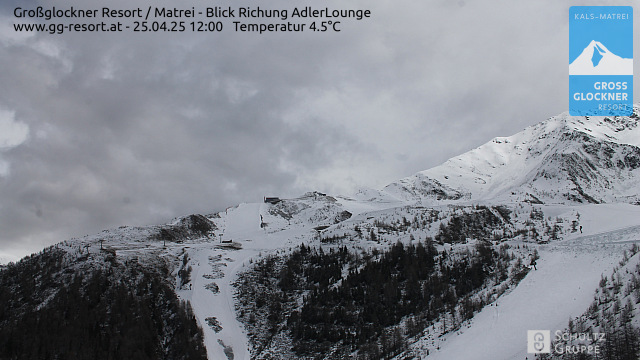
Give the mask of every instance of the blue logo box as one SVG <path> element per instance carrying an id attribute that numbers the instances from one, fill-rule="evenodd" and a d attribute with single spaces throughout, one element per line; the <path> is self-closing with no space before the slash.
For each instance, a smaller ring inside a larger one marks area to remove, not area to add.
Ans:
<path id="1" fill-rule="evenodd" d="M 633 111 L 633 8 L 629 6 L 572 6 L 570 10 L 569 59 L 569 107 L 570 115 L 577 116 L 630 116 Z"/>

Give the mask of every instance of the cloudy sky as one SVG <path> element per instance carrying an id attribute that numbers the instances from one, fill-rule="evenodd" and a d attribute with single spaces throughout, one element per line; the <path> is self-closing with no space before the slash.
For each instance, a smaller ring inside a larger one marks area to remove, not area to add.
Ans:
<path id="1" fill-rule="evenodd" d="M 178 215 L 219 211 L 236 203 L 261 201 L 263 196 L 295 196 L 311 190 L 347 195 L 360 186 L 380 188 L 392 181 L 431 167 L 498 136 L 506 136 L 568 109 L 568 7 L 582 3 L 556 0 L 514 1 L 429 0 L 269 1 L 248 0 L 220 2 L 214 4 L 279 9 L 308 5 L 316 7 L 370 9 L 371 19 L 344 22 L 340 33 L 298 33 L 264 34 L 235 32 L 229 20 L 222 33 L 82 33 L 57 35 L 15 32 L 15 7 L 78 7 L 78 2 L 59 0 L 38 2 L 11 0 L 0 3 L 0 257 L 22 256 L 56 242 L 116 226 L 163 223 Z M 157 0 L 114 1 L 81 1 L 81 8 L 130 8 L 162 5 Z M 213 6 L 208 0 L 182 1 L 185 8 Z M 615 5 L 605 1 L 590 1 L 588 5 Z"/>

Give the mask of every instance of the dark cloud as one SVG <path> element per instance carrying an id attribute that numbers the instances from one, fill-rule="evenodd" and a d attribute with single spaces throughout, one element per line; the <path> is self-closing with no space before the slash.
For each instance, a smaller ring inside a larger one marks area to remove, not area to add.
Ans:
<path id="1" fill-rule="evenodd" d="M 235 203 L 260 200 L 263 195 L 293 196 L 314 189 L 344 193 L 359 185 L 380 187 L 393 180 L 428 168 L 499 135 L 508 135 L 567 108 L 567 20 L 569 3 L 553 1 L 521 2 L 407 1 L 391 2 L 362 0 L 349 3 L 349 7 L 371 8 L 374 18 L 345 24 L 341 33 L 268 34 L 234 33 L 230 21 L 221 34 L 14 34 L 11 29 L 13 7 L 30 3 L 4 3 L 0 8 L 0 87 L 0 110 L 13 113 L 13 121 L 29 126 L 28 140 L 9 149 L 0 149 L 0 164 L 8 163 L 9 173 L 0 177 L 0 254 L 24 254 L 54 242 L 124 224 L 155 224 L 186 213 L 219 211 Z M 292 7 L 289 1 L 247 2 L 233 6 Z M 143 2 L 108 2 L 110 7 L 148 6 Z M 79 6 L 61 0 L 44 5 Z M 332 1 L 325 6 L 343 8 L 344 2 Z M 97 0 L 81 6 L 107 6 Z M 198 0 L 192 6 L 211 6 Z"/>

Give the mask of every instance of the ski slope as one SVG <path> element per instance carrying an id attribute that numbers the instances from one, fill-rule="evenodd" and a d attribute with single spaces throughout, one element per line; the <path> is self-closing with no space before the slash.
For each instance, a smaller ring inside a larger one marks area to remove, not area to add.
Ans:
<path id="1" fill-rule="evenodd" d="M 232 208 L 220 214 L 220 218 L 213 219 L 220 230 L 222 241 L 229 241 L 241 245 L 241 249 L 224 248 L 219 236 L 211 242 L 198 242 L 191 244 L 186 250 L 190 259 L 189 263 L 193 268 L 191 279 L 191 288 L 186 290 L 176 290 L 182 299 L 190 301 L 197 319 L 204 331 L 205 344 L 209 359 L 250 359 L 251 349 L 247 335 L 242 325 L 237 319 L 235 305 L 235 290 L 233 285 L 239 273 L 249 264 L 249 260 L 277 250 L 294 246 L 304 241 L 311 241 L 312 234 L 309 227 L 299 226 L 286 227 L 286 222 L 281 223 L 267 212 L 269 204 L 249 203 Z M 222 329 L 218 332 L 207 323 L 207 318 L 215 317 Z M 278 232 L 261 226 L 261 214 L 264 221 L 278 227 Z M 215 293 L 206 287 L 214 282 L 220 292 Z"/>
<path id="2" fill-rule="evenodd" d="M 592 302 L 594 292 L 602 275 L 607 276 L 621 259 L 623 249 L 629 248 L 629 243 L 640 242 L 640 225 L 629 226 L 620 228 L 621 224 L 629 223 L 634 215 L 637 223 L 640 218 L 637 210 L 624 213 L 621 223 L 609 222 L 609 226 L 618 227 L 617 229 L 599 233 L 592 231 L 588 234 L 574 235 L 565 240 L 539 247 L 540 259 L 536 270 L 532 270 L 513 291 L 501 297 L 494 303 L 486 307 L 472 319 L 471 326 L 457 333 L 446 336 L 440 343 L 440 349 L 433 349 L 429 356 L 422 356 L 430 360 L 455 359 L 497 360 L 524 359 L 533 355 L 527 354 L 527 330 L 559 330 L 564 329 L 567 325 L 569 318 L 582 314 Z M 601 223 L 611 216 L 613 206 L 599 207 L 607 212 L 596 212 L 593 207 L 584 209 L 590 223 Z"/>

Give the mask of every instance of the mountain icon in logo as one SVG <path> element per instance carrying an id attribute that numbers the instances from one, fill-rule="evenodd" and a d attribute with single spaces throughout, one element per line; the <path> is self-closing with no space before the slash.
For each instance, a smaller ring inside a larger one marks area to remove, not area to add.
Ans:
<path id="1" fill-rule="evenodd" d="M 623 58 L 611 52 L 600 42 L 592 40 L 586 48 L 582 52 L 569 66 L 569 75 L 633 75 L 633 59 Z"/>

